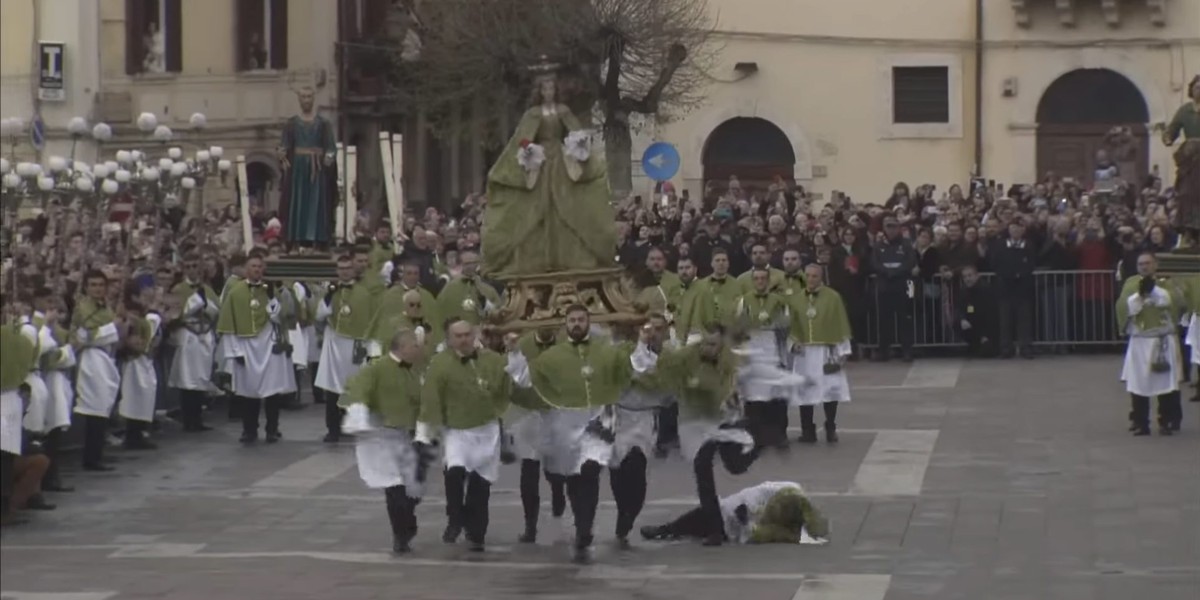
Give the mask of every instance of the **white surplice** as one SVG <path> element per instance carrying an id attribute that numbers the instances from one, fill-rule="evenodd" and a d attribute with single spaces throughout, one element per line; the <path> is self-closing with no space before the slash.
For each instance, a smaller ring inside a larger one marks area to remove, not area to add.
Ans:
<path id="1" fill-rule="evenodd" d="M 125 361 L 122 369 L 121 394 L 118 412 L 123 418 L 146 422 L 153 422 L 157 396 L 158 382 L 153 359 L 150 355 L 141 354 Z M 150 312 L 145 318 L 150 325 L 150 334 L 151 340 L 147 340 L 147 346 L 152 347 L 152 339 L 158 335 L 162 320 L 160 315 Z"/>
<path id="2" fill-rule="evenodd" d="M 29 317 L 22 317 L 23 324 L 20 329 L 20 333 L 33 344 L 37 355 L 35 367 L 26 377 L 25 384 L 29 386 L 30 392 L 29 402 L 23 417 L 23 428 L 36 433 L 43 433 L 49 430 L 46 425 L 46 418 L 51 400 L 49 390 L 43 379 L 43 373 L 40 368 L 44 356 L 56 350 L 57 344 L 50 329 L 44 326 L 39 327 L 35 325 Z"/>
<path id="3" fill-rule="evenodd" d="M 339 334 L 329 325 L 328 320 L 332 313 L 330 305 L 323 300 L 317 308 L 316 321 L 325 323 L 325 330 L 315 382 L 315 386 L 334 394 L 342 394 L 349 379 L 358 372 L 362 365 L 354 363 L 354 351 L 358 341 L 353 338 Z"/>
<path id="4" fill-rule="evenodd" d="M 211 382 L 216 348 L 216 335 L 212 328 L 219 314 L 219 307 L 213 299 L 204 298 L 198 293 L 194 293 L 186 302 L 183 313 L 184 325 L 176 329 L 171 336 L 170 342 L 175 348 L 168 377 L 168 387 L 176 389 L 202 391 L 206 392 L 216 390 Z"/>
<path id="5" fill-rule="evenodd" d="M 12 454 L 20 455 L 22 448 L 22 425 L 23 401 L 18 390 L 11 390 L 0 393 L 0 451 Z"/>
<path id="6" fill-rule="evenodd" d="M 842 361 L 851 354 L 851 344 L 848 339 L 834 346 L 824 345 L 804 345 L 802 353 L 791 353 L 792 372 L 805 377 L 809 385 L 797 387 L 790 397 L 792 406 L 818 405 L 827 402 L 851 402 L 850 386 L 844 367 L 835 373 L 829 374 L 824 373 L 825 365 L 834 360 Z"/>
<path id="7" fill-rule="evenodd" d="M 1192 364 L 1200 365 L 1200 313 L 1193 313 L 1188 324 L 1188 331 L 1186 341 L 1187 345 L 1192 348 L 1191 357 Z"/>
<path id="8" fill-rule="evenodd" d="M 74 334 L 83 347 L 78 356 L 78 369 L 76 379 L 76 403 L 74 412 L 79 414 L 106 418 L 110 417 L 120 391 L 120 372 L 113 354 L 116 345 L 119 341 L 118 329 L 113 322 L 98 328 L 95 338 L 90 337 L 86 328 L 79 328 Z"/>
<path id="9" fill-rule="evenodd" d="M 498 480 L 500 463 L 501 445 L 501 429 L 498 421 L 495 420 L 470 429 L 457 429 L 447 428 L 443 429 L 444 455 L 444 464 L 446 468 L 462 467 L 469 473 L 474 472 L 490 483 L 494 483 Z"/>
<path id="10" fill-rule="evenodd" d="M 241 337 L 231 334 L 221 335 L 219 352 L 225 364 L 224 370 L 232 374 L 234 392 L 241 397 L 262 399 L 277 395 L 296 392 L 296 381 L 292 363 L 288 354 L 277 354 L 272 351 L 276 341 L 275 330 L 278 322 L 279 302 L 273 299 L 268 304 L 269 322 L 253 337 Z"/>
<path id="11" fill-rule="evenodd" d="M 1168 307 L 1171 301 L 1168 292 L 1161 287 L 1156 287 L 1145 300 L 1139 293 L 1133 293 L 1126 300 L 1130 318 L 1125 333 L 1130 336 L 1120 379 L 1126 383 L 1127 392 L 1138 396 L 1153 397 L 1177 391 L 1182 377 L 1182 363 L 1178 338 L 1174 322 L 1168 322 L 1152 330 L 1140 331 L 1132 318 L 1141 313 L 1145 306 Z M 1164 353 L 1170 366 L 1168 371 L 1156 373 L 1150 369 L 1155 356 L 1160 353 Z"/>

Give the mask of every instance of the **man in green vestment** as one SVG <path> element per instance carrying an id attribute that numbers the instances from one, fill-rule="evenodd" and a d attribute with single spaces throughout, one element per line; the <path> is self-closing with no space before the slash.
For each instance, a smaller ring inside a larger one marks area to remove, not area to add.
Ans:
<path id="1" fill-rule="evenodd" d="M 20 324 L 0 324 L 0 355 L 3 359 L 0 363 L 0 453 L 3 463 L 0 475 L 3 479 L 3 504 L 0 511 L 7 520 L 10 507 L 9 503 L 12 492 L 13 464 L 22 451 L 22 423 L 28 389 L 26 379 L 36 358 L 37 352 L 35 345 L 20 333 Z"/>
<path id="2" fill-rule="evenodd" d="M 697 268 L 692 258 L 688 257 L 680 257 L 677 263 L 677 269 L 680 281 L 679 299 L 675 310 L 672 315 L 675 338 L 679 343 L 686 343 L 692 330 L 691 320 L 695 312 L 695 307 L 701 286 L 697 277 Z"/>
<path id="3" fill-rule="evenodd" d="M 318 322 L 325 322 L 325 332 L 314 386 L 326 391 L 325 414 L 326 434 L 323 441 L 327 443 L 337 443 L 341 436 L 341 424 L 344 413 L 337 405 L 337 398 L 345 390 L 346 382 L 361 368 L 367 357 L 366 345 L 371 333 L 371 321 L 375 314 L 375 296 L 371 288 L 356 273 L 352 257 L 344 254 L 337 261 L 337 274 L 340 280 L 329 288 L 317 309 L 315 317 Z"/>
<path id="4" fill-rule="evenodd" d="M 697 295 L 689 308 L 689 313 L 686 317 L 689 329 L 687 333 L 690 336 L 710 329 L 715 326 L 729 327 L 733 322 L 737 302 L 744 291 L 741 284 L 729 274 L 730 263 L 727 251 L 720 247 L 712 249 L 712 264 L 713 274 L 699 281 Z"/>
<path id="5" fill-rule="evenodd" d="M 530 362 L 510 346 L 510 364 L 517 365 L 513 375 L 519 387 L 532 387 L 540 401 L 551 408 L 544 413 L 545 465 L 550 472 L 567 477 L 567 490 L 575 520 L 576 533 L 573 558 L 577 562 L 587 562 L 590 558 L 594 521 L 599 499 L 599 475 L 611 458 L 613 442 L 612 414 L 620 393 L 631 384 L 635 376 L 652 370 L 657 357 L 646 348 L 647 333 L 642 329 L 642 339 L 636 347 L 620 346 L 592 339 L 589 311 L 583 305 L 572 305 L 566 309 L 567 340 L 550 348 Z M 522 371 L 518 365 L 527 360 L 527 368 Z"/>
<path id="6" fill-rule="evenodd" d="M 102 462 L 109 419 L 120 391 L 121 375 L 115 357 L 116 348 L 121 339 L 115 316 L 109 305 L 109 278 L 101 271 L 89 271 L 83 278 L 85 296 L 76 303 L 70 327 L 78 360 L 76 376 L 76 401 L 74 412 L 84 419 L 83 468 L 92 471 L 112 471 L 112 467 Z"/>
<path id="7" fill-rule="evenodd" d="M 437 295 L 436 313 L 443 319 L 463 319 L 476 326 L 492 310 L 499 307 L 501 300 L 496 290 L 478 277 L 477 269 L 479 262 L 479 254 L 472 250 L 465 250 L 458 254 L 462 271 L 460 276 L 450 281 Z"/>
<path id="8" fill-rule="evenodd" d="M 744 349 L 747 354 L 747 366 L 760 365 L 772 368 L 785 364 L 784 360 L 787 349 L 786 334 L 790 316 L 790 306 L 783 296 L 772 291 L 771 270 L 756 267 L 749 272 L 751 289 L 738 299 L 735 311 L 739 332 L 745 333 L 748 339 Z M 787 388 L 772 384 L 769 377 L 751 376 L 742 378 L 739 388 L 739 396 L 744 404 L 749 429 L 759 445 L 787 449 L 787 413 L 788 407 Z"/>
<path id="9" fill-rule="evenodd" d="M 770 266 L 770 254 L 765 244 L 757 243 L 751 247 L 751 258 L 752 268 L 738 277 L 738 281 L 742 288 L 742 293 L 749 293 L 755 290 L 752 278 L 754 270 L 767 270 L 769 274 L 769 282 L 768 291 L 776 291 L 784 281 L 785 272 Z"/>
<path id="10" fill-rule="evenodd" d="M 379 350 L 388 339 L 398 331 L 412 331 L 425 349 L 427 357 L 432 357 L 438 350 L 444 339 L 444 328 L 425 316 L 429 301 L 423 289 L 411 289 L 400 295 L 385 293 L 371 325 L 370 341 L 368 345 L 368 355 L 374 358 L 380 356 Z M 392 306 L 384 305 L 382 301 L 388 301 L 397 299 Z"/>
<path id="11" fill-rule="evenodd" d="M 456 320 L 447 326 L 447 348 L 431 360 L 426 372 L 416 433 L 416 443 L 428 445 L 441 429 L 444 443 L 445 484 L 448 524 L 443 534 L 443 542 L 455 543 L 464 530 L 472 551 L 483 552 L 488 523 L 488 506 L 491 485 L 497 481 L 499 474 L 501 439 L 500 418 L 506 411 L 512 398 L 513 381 L 506 370 L 506 358 L 489 350 L 476 347 L 476 328 L 464 320 Z"/>
<path id="12" fill-rule="evenodd" d="M 652 247 L 647 253 L 645 264 L 648 276 L 647 282 L 637 295 L 636 303 L 645 313 L 657 313 L 665 315 L 669 322 L 673 320 L 682 295 L 680 277 L 666 269 L 666 258 L 662 249 L 658 247 Z"/>
<path id="13" fill-rule="evenodd" d="M 426 469 L 431 455 L 421 454 L 413 441 L 413 433 L 421 407 L 424 350 L 412 331 L 402 331 L 392 337 L 387 355 L 369 364 L 352 376 L 338 403 L 347 413 L 343 430 L 357 435 L 356 454 L 360 477 L 369 488 L 384 490 L 387 512 L 393 535 L 393 553 L 403 554 L 411 551 L 411 542 L 417 532 L 415 509 L 423 496 Z"/>
<path id="14" fill-rule="evenodd" d="M 1115 308 L 1119 330 L 1129 338 L 1121 379 L 1131 397 L 1131 429 L 1135 436 L 1150 435 L 1149 414 L 1151 397 L 1158 397 L 1158 422 L 1161 435 L 1170 435 L 1180 428 L 1182 417 L 1181 395 L 1179 385 L 1182 374 L 1182 362 L 1176 328 L 1180 318 L 1180 301 L 1170 289 L 1170 282 L 1157 276 L 1157 261 L 1153 254 L 1148 252 L 1140 254 L 1137 260 L 1138 274 L 1125 282 Z"/>
<path id="15" fill-rule="evenodd" d="M 802 257 L 799 250 L 790 248 L 783 252 L 782 258 L 783 266 L 783 278 L 775 290 L 790 301 L 805 290 L 804 267 Z"/>
<path id="16" fill-rule="evenodd" d="M 405 310 L 404 295 L 411 290 L 420 294 L 420 314 L 426 322 L 436 329 L 445 327 L 445 320 L 438 312 L 438 305 L 435 295 L 420 284 L 420 266 L 414 261 L 404 261 L 400 267 L 401 271 L 399 279 L 382 292 L 378 301 L 373 327 L 384 327 L 383 332 L 377 331 L 372 337 L 382 344 L 386 342 L 395 331 L 392 324 L 402 317 Z"/>
<path id="17" fill-rule="evenodd" d="M 838 441 L 836 420 L 839 403 L 850 401 L 850 388 L 843 365 L 851 352 L 851 331 L 843 300 L 834 289 L 825 285 L 822 266 L 813 264 L 805 268 L 806 288 L 802 294 L 794 295 L 790 333 L 793 372 L 804 376 L 812 383 L 798 391 L 793 400 L 800 408 L 802 434 L 798 440 L 803 443 L 817 442 L 814 407 L 821 403 L 824 413 L 824 426 L 826 442 L 833 443 Z"/>

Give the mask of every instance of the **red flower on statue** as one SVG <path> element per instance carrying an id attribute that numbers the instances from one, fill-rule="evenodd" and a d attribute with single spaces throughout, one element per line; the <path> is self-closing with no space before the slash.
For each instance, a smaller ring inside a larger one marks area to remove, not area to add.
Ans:
<path id="1" fill-rule="evenodd" d="M 532 142 L 531 140 L 522 138 L 519 142 L 520 147 L 523 149 L 529 146 Z"/>

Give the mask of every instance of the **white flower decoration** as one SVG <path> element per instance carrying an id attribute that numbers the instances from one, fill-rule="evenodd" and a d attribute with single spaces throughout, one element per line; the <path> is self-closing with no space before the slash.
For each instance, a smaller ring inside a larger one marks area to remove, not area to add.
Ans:
<path id="1" fill-rule="evenodd" d="M 567 135 L 564 141 L 564 149 L 567 156 L 579 162 L 586 162 L 590 156 L 591 136 L 590 132 L 584 130 L 572 131 Z"/>
<path id="2" fill-rule="evenodd" d="M 545 161 L 545 155 L 544 148 L 540 145 L 533 143 L 528 143 L 519 149 L 517 155 L 518 164 L 527 172 L 537 171 Z"/>

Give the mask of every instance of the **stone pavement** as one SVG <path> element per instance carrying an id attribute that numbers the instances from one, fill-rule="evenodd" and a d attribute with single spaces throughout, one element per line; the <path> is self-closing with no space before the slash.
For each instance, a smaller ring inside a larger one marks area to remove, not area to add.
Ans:
<path id="1" fill-rule="evenodd" d="M 626 598 L 645 600 L 908 600 L 912 599 L 1079 600 L 1102 599 L 1195 600 L 1200 594 L 1200 404 L 1185 404 L 1184 432 L 1176 437 L 1132 438 L 1125 430 L 1127 401 L 1118 382 L 1119 357 L 1095 356 L 1022 361 L 925 360 L 913 364 L 851 365 L 855 401 L 841 410 L 842 442 L 765 456 L 743 477 L 719 476 L 723 494 L 765 480 L 794 480 L 806 486 L 833 521 L 833 541 L 827 546 L 760 546 L 705 548 L 693 543 L 640 543 L 624 554 L 610 545 L 615 509 L 603 491 L 595 565 L 582 569 L 568 564 L 564 534 L 544 515 L 541 545 L 526 548 L 513 543 L 522 527 L 515 468 L 506 467 L 493 491 L 489 552 L 479 557 L 439 542 L 444 520 L 439 481 L 419 512 L 422 529 L 413 556 L 393 559 L 381 494 L 366 490 L 356 476 L 352 447 L 320 444 L 321 408 L 284 413 L 284 443 L 240 448 L 234 423 L 198 437 L 167 432 L 157 453 L 122 453 L 115 474 L 67 473 L 79 492 L 54 497 L 61 509 L 3 533 L 0 600 L 303 600 L 308 598 L 418 600 L 592 600 Z M 639 524 L 663 521 L 694 505 L 688 466 L 675 457 L 651 463 L 650 499 Z"/>

